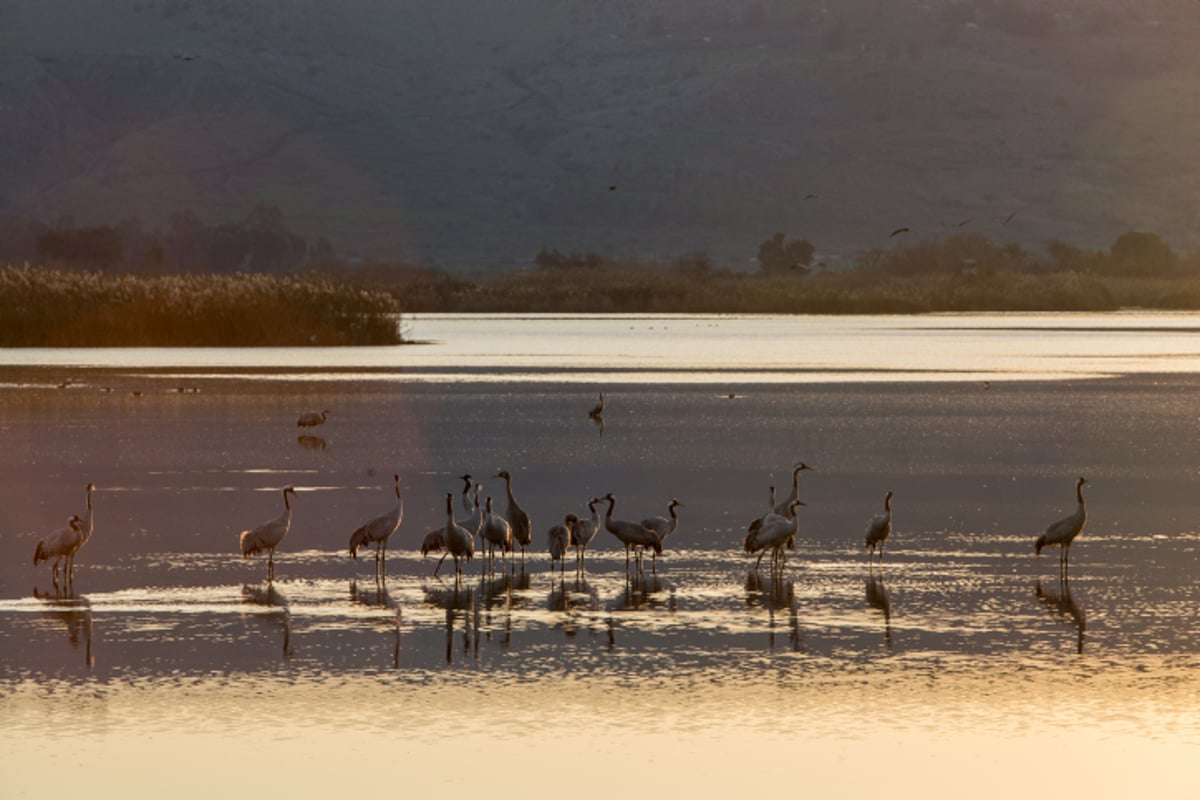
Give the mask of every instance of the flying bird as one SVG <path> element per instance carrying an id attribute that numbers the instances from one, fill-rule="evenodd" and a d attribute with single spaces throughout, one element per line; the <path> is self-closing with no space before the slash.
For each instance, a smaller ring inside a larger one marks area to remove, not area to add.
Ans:
<path id="1" fill-rule="evenodd" d="M 240 547 L 244 559 L 259 554 L 265 549 L 268 553 L 268 582 L 274 578 L 273 556 L 274 550 L 286 536 L 290 528 L 292 512 L 289 495 L 295 493 L 294 487 L 288 486 L 282 490 L 285 509 L 279 516 L 240 534 Z"/>
<path id="2" fill-rule="evenodd" d="M 959 228 L 964 227 L 972 222 L 972 218 L 966 218 L 954 224 L 953 227 Z"/>
<path id="3" fill-rule="evenodd" d="M 910 227 L 902 227 L 904 226 L 893 229 L 889 235 L 889 238 L 894 237 L 900 234 L 912 232 L 911 231 Z"/>
<path id="4" fill-rule="evenodd" d="M 894 493 L 888 490 L 885 498 L 884 513 L 873 516 L 869 521 L 866 533 L 864 549 L 868 549 L 873 555 L 878 548 L 880 561 L 882 560 L 883 548 L 884 543 L 892 531 L 892 515 L 891 506 Z"/>
<path id="5" fill-rule="evenodd" d="M 1004 218 L 1001 224 L 1006 225 L 1014 218 L 1018 211 L 1013 211 Z"/>
<path id="6" fill-rule="evenodd" d="M 1043 535 L 1036 540 L 1035 547 L 1035 553 L 1040 556 L 1042 548 L 1056 546 L 1061 547 L 1060 556 L 1060 570 L 1064 575 L 1067 570 L 1069 549 L 1074 539 L 1082 532 L 1087 519 L 1085 503 L 1082 491 L 1087 482 L 1086 478 L 1079 477 L 1076 484 L 1077 508 L 1073 514 L 1055 522 L 1048 527 Z"/>

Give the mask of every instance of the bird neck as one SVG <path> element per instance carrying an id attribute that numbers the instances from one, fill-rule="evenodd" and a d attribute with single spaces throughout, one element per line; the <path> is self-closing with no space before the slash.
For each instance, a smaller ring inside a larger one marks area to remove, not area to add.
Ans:
<path id="1" fill-rule="evenodd" d="M 283 490 L 283 498 L 285 505 L 285 510 L 290 513 L 291 509 L 289 494 L 288 490 Z"/>
<path id="2" fill-rule="evenodd" d="M 1077 483 L 1077 501 L 1080 507 L 1084 507 L 1085 503 L 1083 495 L 1083 481 Z"/>
<path id="3" fill-rule="evenodd" d="M 891 511 L 892 499 L 892 495 L 889 494 L 885 499 L 885 511 L 890 515 Z"/>

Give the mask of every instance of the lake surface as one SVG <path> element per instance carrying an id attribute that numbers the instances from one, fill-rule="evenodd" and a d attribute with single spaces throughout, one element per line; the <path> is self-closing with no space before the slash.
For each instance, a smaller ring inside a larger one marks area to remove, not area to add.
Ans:
<path id="1" fill-rule="evenodd" d="M 1116 797 L 1152 785 L 1172 797 L 1200 789 L 1200 674 L 1196 444 L 1200 421 L 1200 314 L 975 315 L 863 318 L 657 317 L 421 317 L 409 323 L 421 346 L 369 349 L 0 351 L 0 426 L 4 487 L 0 515 L 0 757 L 5 797 L 33 797 L 55 789 L 112 793 L 136 773 L 141 794 L 209 795 L 215 790 L 327 793 L 386 788 L 552 791 L 587 797 L 684 788 L 706 794 L 789 790 L 841 796 L 995 796 L 1066 789 Z M 484 573 L 477 558 L 461 581 L 417 551 L 424 533 L 444 522 L 444 498 L 469 471 L 500 501 L 499 468 L 513 472 L 515 493 L 534 518 L 534 544 L 523 566 Z M 616 538 L 600 532 L 582 573 L 551 571 L 545 529 L 607 491 L 617 496 L 616 518 L 659 516 L 676 496 L 682 523 L 655 567 L 629 573 Z M 766 510 L 768 485 L 786 495 L 795 462 L 805 460 L 798 541 L 779 577 L 740 550 L 746 523 Z M 47 566 L 29 563 L 37 539 L 83 509 L 86 482 L 95 482 L 96 534 L 80 552 L 73 588 L 55 587 Z M 385 580 L 345 549 L 351 530 L 391 505 L 391 474 L 401 474 L 406 516 L 391 545 Z M 240 559 L 237 533 L 282 511 L 280 487 L 296 485 L 293 522 L 269 584 L 263 558 Z M 1072 549 L 1069 583 L 1059 579 L 1056 550 L 1035 559 L 1032 542 L 1050 522 L 1074 511 L 1075 477 L 1087 475 L 1088 526 Z M 880 566 L 867 566 L 862 531 L 893 490 L 895 530 Z M 298 430 L 300 412 L 330 409 L 325 426 Z M 66 754 L 63 770 L 33 769 L 53 746 Z M 607 406 L 602 427 L 586 416 L 601 390 Z"/>

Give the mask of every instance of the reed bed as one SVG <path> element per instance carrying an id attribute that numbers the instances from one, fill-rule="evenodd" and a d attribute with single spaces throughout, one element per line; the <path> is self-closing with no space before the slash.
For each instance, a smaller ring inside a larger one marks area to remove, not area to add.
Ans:
<path id="1" fill-rule="evenodd" d="M 0 267 L 0 346 L 14 347 L 388 345 L 402 343 L 399 303 L 389 291 L 360 289 L 320 277 L 289 277 L 259 274 L 195 274 L 149 277 L 14 266 Z"/>
<path id="2" fill-rule="evenodd" d="M 414 312 L 703 313 L 789 313 L 836 314 L 919 313 L 954 311 L 1104 311 L 1130 305 L 1177 308 L 1200 307 L 1200 292 L 1188 289 L 1189 282 L 1169 279 L 1121 279 L 1070 272 L 1033 273 L 1000 271 L 975 274 L 932 273 L 900 276 L 877 270 L 857 269 L 800 276 L 771 276 L 714 271 L 700 276 L 664 270 L 642 269 L 583 269 L 559 271 L 530 270 L 469 280 L 439 273 L 421 273 L 385 283 L 404 300 L 407 309 Z"/>

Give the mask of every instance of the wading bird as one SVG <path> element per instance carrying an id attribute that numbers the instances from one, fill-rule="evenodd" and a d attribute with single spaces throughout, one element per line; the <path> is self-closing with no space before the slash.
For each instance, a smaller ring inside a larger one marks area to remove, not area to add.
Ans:
<path id="1" fill-rule="evenodd" d="M 472 478 L 470 474 L 459 475 L 459 479 L 464 481 L 465 485 L 461 495 L 461 502 L 464 509 L 468 514 L 474 514 L 479 506 L 477 502 L 472 503 Z"/>
<path id="2" fill-rule="evenodd" d="M 512 478 L 508 470 L 501 470 L 494 476 L 505 480 L 506 487 L 507 505 L 505 511 L 505 515 L 512 529 L 512 536 L 515 543 L 520 546 L 521 550 L 522 563 L 524 563 L 525 548 L 532 543 L 532 532 L 530 515 L 518 504 L 512 493 Z"/>
<path id="3" fill-rule="evenodd" d="M 678 530 L 679 520 L 676 509 L 684 504 L 672 497 L 667 510 L 669 518 L 659 516 L 643 519 L 641 525 L 655 533 L 660 543 L 665 545 L 666 539 Z M 652 570 L 656 568 L 656 555 L 652 560 Z"/>
<path id="4" fill-rule="evenodd" d="M 560 573 L 565 570 L 565 557 L 575 525 L 579 519 L 572 513 L 568 513 L 565 517 L 563 523 L 550 528 L 548 532 L 548 547 L 551 558 L 551 570 L 553 570 L 554 562 L 558 560 L 560 567 Z"/>
<path id="5" fill-rule="evenodd" d="M 605 517 L 605 528 L 622 542 L 625 548 L 627 560 L 626 567 L 628 572 L 630 561 L 630 549 L 638 548 L 638 565 L 640 569 L 641 548 L 650 547 L 656 556 L 662 553 L 662 543 L 654 532 L 639 523 L 621 520 L 614 520 L 612 516 L 615 509 L 616 500 L 614 495 L 610 492 L 602 499 L 609 503 L 609 507 Z"/>
<path id="6" fill-rule="evenodd" d="M 755 531 L 748 533 L 744 540 L 744 551 L 751 554 L 758 552 L 759 556 L 755 563 L 755 572 L 759 569 L 763 556 L 769 548 L 772 554 L 771 571 L 782 569 L 784 562 L 783 547 L 798 531 L 798 508 L 806 504 L 796 499 L 788 507 L 789 517 L 772 512 L 765 516 L 760 527 Z"/>
<path id="7" fill-rule="evenodd" d="M 599 392 L 599 402 L 588 412 L 588 416 L 593 419 L 598 419 L 603 415 L 605 408 L 605 403 L 603 393 Z"/>
<path id="8" fill-rule="evenodd" d="M 583 569 L 586 548 L 598 533 L 600 525 L 600 521 L 596 506 L 602 500 L 599 498 L 593 498 L 587 503 L 590 513 L 589 519 L 577 519 L 571 531 L 570 545 L 577 549 L 577 569 Z"/>
<path id="9" fill-rule="evenodd" d="M 312 412 L 305 413 L 300 416 L 297 422 L 297 426 L 307 428 L 325 424 L 329 410 L 322 410 L 320 413 Z"/>
<path id="10" fill-rule="evenodd" d="M 1084 498 L 1082 492 L 1087 480 L 1083 477 L 1079 477 L 1076 484 L 1077 508 L 1074 513 L 1050 525 L 1042 536 L 1038 538 L 1035 544 L 1035 552 L 1039 556 L 1044 547 L 1057 546 L 1061 548 L 1060 557 L 1060 573 L 1067 573 L 1069 551 L 1071 544 L 1083 529 L 1087 518 Z"/>
<path id="11" fill-rule="evenodd" d="M 350 557 L 356 558 L 359 549 L 375 542 L 376 548 L 375 555 L 376 569 L 386 569 L 386 551 L 389 539 L 398 529 L 403 518 L 404 504 L 400 492 L 400 476 L 396 473 L 394 480 L 396 501 L 392 510 L 368 521 L 352 533 L 349 540 Z"/>
<path id="12" fill-rule="evenodd" d="M 792 502 L 799 499 L 799 476 L 800 472 L 813 469 L 801 461 L 793 467 L 792 484 L 792 490 L 789 497 L 774 507 L 774 512 L 790 519 L 792 515 L 788 510 Z M 786 544 L 788 550 L 794 549 L 794 535 Z"/>
<path id="13" fill-rule="evenodd" d="M 488 544 L 488 554 L 489 566 L 494 558 L 494 551 L 497 546 L 501 547 L 502 557 L 512 549 L 512 530 L 508 520 L 501 515 L 494 513 L 492 497 L 488 496 L 486 500 L 486 509 L 480 529 L 481 539 Z"/>
<path id="14" fill-rule="evenodd" d="M 57 530 L 39 540 L 35 548 L 34 566 L 45 560 L 54 559 L 52 574 L 53 582 L 57 587 L 59 563 L 63 562 L 64 577 L 69 585 L 73 581 L 75 556 L 78 551 L 91 537 L 94 527 L 93 502 L 94 484 L 90 483 L 86 486 L 86 512 L 83 518 L 73 514 L 68 520 L 68 526 Z"/>
<path id="15" fill-rule="evenodd" d="M 462 576 L 462 560 L 470 561 L 474 554 L 474 538 L 471 533 L 456 522 L 453 515 L 453 493 L 448 492 L 446 496 L 446 504 L 447 520 L 443 535 L 446 548 L 454 559 L 457 578 Z"/>
<path id="16" fill-rule="evenodd" d="M 776 514 L 776 489 L 773 485 L 769 487 L 769 496 L 768 511 L 764 516 L 753 519 L 749 524 L 747 528 L 748 534 L 755 534 L 760 529 L 766 517 Z"/>
<path id="17" fill-rule="evenodd" d="M 264 549 L 268 551 L 268 581 L 273 580 L 274 575 L 273 556 L 274 550 L 286 536 L 289 530 L 292 512 L 289 495 L 295 493 L 294 487 L 288 486 L 282 490 L 285 509 L 279 516 L 252 529 L 240 533 L 240 548 L 244 558 L 261 553 Z"/>
<path id="18" fill-rule="evenodd" d="M 38 540 L 32 562 L 35 567 L 43 561 L 53 559 L 52 572 L 53 583 L 57 588 L 60 562 L 64 559 L 69 559 L 70 553 L 76 549 L 83 536 L 83 527 L 81 518 L 76 514 L 72 514 L 68 521 L 68 526 L 56 530 Z M 65 577 L 70 580 L 68 571 L 64 570 Z"/>
<path id="19" fill-rule="evenodd" d="M 892 529 L 892 518 L 891 505 L 894 492 L 888 491 L 885 498 L 884 513 L 876 515 L 870 519 L 867 527 L 864 547 L 873 555 L 878 547 L 879 559 L 882 560 L 884 542 L 890 534 Z"/>

